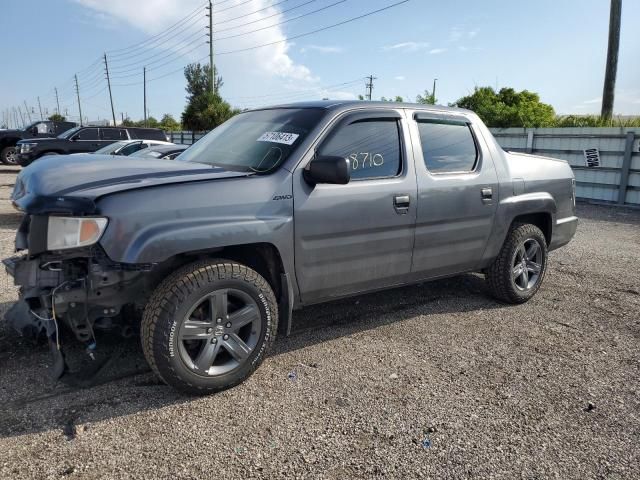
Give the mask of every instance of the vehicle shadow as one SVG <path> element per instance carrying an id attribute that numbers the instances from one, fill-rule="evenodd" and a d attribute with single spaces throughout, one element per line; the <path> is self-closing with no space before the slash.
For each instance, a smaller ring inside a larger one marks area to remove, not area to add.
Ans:
<path id="1" fill-rule="evenodd" d="M 30 343 L 19 338 L 4 325 L 0 329 L 0 402 L 4 411 L 0 418 L 0 438 L 9 437 L 58 429 L 63 432 L 73 431 L 74 424 L 95 422 L 176 404 L 197 401 L 197 397 L 184 396 L 160 382 L 150 371 L 145 361 L 137 338 L 121 341 L 115 346 L 113 358 L 95 378 L 91 387 L 48 380 L 43 364 L 50 364 L 49 352 L 46 346 L 35 347 Z M 500 308 L 505 307 L 487 295 L 482 277 L 469 274 L 457 277 L 350 298 L 310 307 L 295 313 L 292 335 L 277 339 L 271 356 L 277 356 L 323 342 L 390 324 L 409 320 L 417 316 Z M 8 305 L 1 304 L 0 311 L 5 310 Z M 224 395 L 235 395 L 231 389 Z"/>

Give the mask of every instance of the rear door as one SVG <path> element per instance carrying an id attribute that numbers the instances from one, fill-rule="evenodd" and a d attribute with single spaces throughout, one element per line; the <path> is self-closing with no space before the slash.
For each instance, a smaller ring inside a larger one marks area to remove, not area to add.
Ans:
<path id="1" fill-rule="evenodd" d="M 481 135 L 464 115 L 429 112 L 414 112 L 411 123 L 411 135 L 413 139 L 418 186 L 417 216 L 412 271 L 415 277 L 426 278 L 474 270 L 481 260 L 491 232 L 498 201 L 498 183 L 493 161 Z"/>
<path id="2" fill-rule="evenodd" d="M 309 303 L 404 282 L 410 272 L 416 210 L 417 187 L 413 162 L 405 147 L 408 140 L 407 126 L 400 111 L 385 109 L 373 110 L 343 115 L 320 141 L 314 154 L 347 157 L 351 163 L 351 182 L 345 185 L 318 184 L 314 187 L 306 184 L 301 172 L 314 155 L 312 150 L 294 172 L 295 261 L 296 275 L 303 302 Z"/>

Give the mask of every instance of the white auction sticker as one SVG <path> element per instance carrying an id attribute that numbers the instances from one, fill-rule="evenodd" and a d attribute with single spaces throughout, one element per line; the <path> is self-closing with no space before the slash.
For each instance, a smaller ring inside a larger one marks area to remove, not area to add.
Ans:
<path id="1" fill-rule="evenodd" d="M 299 136 L 298 134 L 282 132 L 266 132 L 257 139 L 257 141 L 279 143 L 288 145 L 292 145 L 296 141 Z"/>

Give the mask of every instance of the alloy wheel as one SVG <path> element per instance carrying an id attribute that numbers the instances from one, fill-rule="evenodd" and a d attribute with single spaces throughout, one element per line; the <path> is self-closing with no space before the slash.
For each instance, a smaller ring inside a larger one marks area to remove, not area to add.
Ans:
<path id="1" fill-rule="evenodd" d="M 178 332 L 178 350 L 183 363 L 195 374 L 203 376 L 213 376 L 225 374 L 242 365 L 249 357 L 258 344 L 262 323 L 262 317 L 256 301 L 248 294 L 238 289 L 229 288 L 216 290 L 206 295 L 196 302 L 184 317 Z"/>
<path id="2" fill-rule="evenodd" d="M 524 241 L 516 250 L 512 265 L 512 278 L 516 287 L 522 291 L 530 290 L 538 283 L 542 270 L 543 254 L 541 246 L 536 239 L 530 238 Z"/>

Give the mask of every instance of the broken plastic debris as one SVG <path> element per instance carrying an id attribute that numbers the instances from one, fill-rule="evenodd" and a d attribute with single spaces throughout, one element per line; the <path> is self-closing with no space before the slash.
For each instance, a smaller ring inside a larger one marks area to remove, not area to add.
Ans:
<path id="1" fill-rule="evenodd" d="M 426 437 L 422 440 L 421 444 L 424 449 L 427 449 L 431 447 L 431 440 L 427 437 Z"/>
<path id="2" fill-rule="evenodd" d="M 289 380 L 294 381 L 296 381 L 298 377 L 296 372 L 294 371 L 290 371 L 288 375 Z"/>

